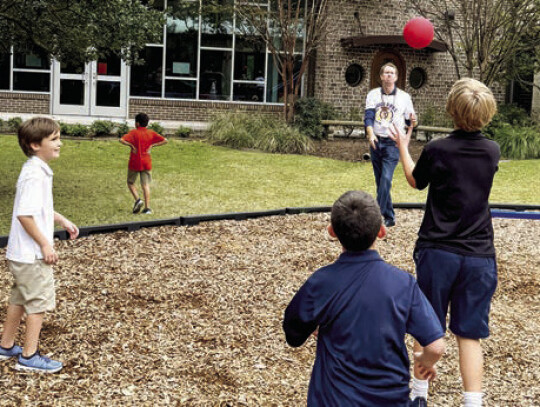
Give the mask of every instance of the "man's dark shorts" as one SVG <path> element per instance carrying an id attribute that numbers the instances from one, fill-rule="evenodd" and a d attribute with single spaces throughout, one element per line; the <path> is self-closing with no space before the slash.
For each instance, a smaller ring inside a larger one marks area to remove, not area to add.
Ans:
<path id="1" fill-rule="evenodd" d="M 446 331 L 446 316 L 450 304 L 450 321 L 449 328 L 455 334 L 464 338 L 475 339 L 485 338 L 489 336 L 489 315 L 491 300 L 497 285 L 497 269 L 495 257 L 477 257 L 461 255 L 443 250 L 431 248 L 421 248 L 414 251 L 417 278 L 419 286 L 432 305 L 440 321 L 442 328 Z"/>

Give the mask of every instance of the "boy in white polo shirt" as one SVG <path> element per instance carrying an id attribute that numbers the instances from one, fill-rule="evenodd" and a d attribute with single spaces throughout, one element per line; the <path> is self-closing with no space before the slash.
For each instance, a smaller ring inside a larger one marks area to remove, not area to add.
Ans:
<path id="1" fill-rule="evenodd" d="M 53 173 L 48 164 L 51 160 L 58 158 L 61 146 L 59 125 L 51 119 L 38 117 L 24 122 L 18 132 L 19 143 L 24 154 L 30 158 L 23 166 L 17 182 L 16 193 L 7 250 L 8 266 L 14 277 L 14 281 L 0 344 L 0 361 L 18 356 L 17 370 L 53 373 L 62 369 L 62 363 L 40 355 L 38 348 L 39 337 L 45 312 L 55 309 L 55 293 L 53 271 L 51 265 L 57 262 L 58 256 L 53 247 L 54 224 L 57 223 L 68 231 L 71 239 L 75 239 L 79 232 L 78 227 L 53 209 L 52 183 Z M 15 337 L 24 313 L 26 313 L 26 334 L 23 348 L 14 344 Z"/>

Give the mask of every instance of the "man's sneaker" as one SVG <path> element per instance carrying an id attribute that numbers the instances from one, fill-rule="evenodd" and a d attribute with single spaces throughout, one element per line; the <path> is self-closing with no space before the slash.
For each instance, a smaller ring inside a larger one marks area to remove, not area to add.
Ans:
<path id="1" fill-rule="evenodd" d="M 140 213 L 150 215 L 153 213 L 151 209 L 150 208 L 146 208 Z"/>
<path id="2" fill-rule="evenodd" d="M 39 354 L 37 351 L 33 356 L 28 359 L 23 357 L 21 353 L 18 359 L 18 363 L 15 365 L 15 369 L 19 371 L 33 372 L 48 373 L 54 373 L 59 371 L 63 368 L 63 364 L 61 362 L 53 360 Z"/>
<path id="3" fill-rule="evenodd" d="M 14 345 L 10 348 L 4 348 L 0 346 L 0 360 L 7 360 L 13 357 L 18 357 L 21 353 L 22 355 L 22 349 L 20 346 Z"/>
<path id="4" fill-rule="evenodd" d="M 139 213 L 143 205 L 143 202 L 140 198 L 136 200 L 133 207 L 133 212 L 134 214 Z"/>
<path id="5" fill-rule="evenodd" d="M 384 221 L 384 225 L 387 227 L 392 227 L 396 225 L 395 220 L 391 219 L 385 219 Z"/>
<path id="6" fill-rule="evenodd" d="M 412 407 L 427 407 L 427 400 L 423 397 L 416 397 L 414 400 L 409 402 L 409 406 Z"/>

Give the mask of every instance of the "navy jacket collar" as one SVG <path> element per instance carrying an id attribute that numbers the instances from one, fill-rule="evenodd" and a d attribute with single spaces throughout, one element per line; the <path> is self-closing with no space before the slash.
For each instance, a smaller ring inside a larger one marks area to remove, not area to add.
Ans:
<path id="1" fill-rule="evenodd" d="M 364 250 L 366 251 L 356 252 L 346 251 L 341 254 L 336 262 L 342 263 L 345 262 L 349 263 L 352 262 L 358 262 L 379 261 L 383 261 L 379 254 L 376 250 Z"/>

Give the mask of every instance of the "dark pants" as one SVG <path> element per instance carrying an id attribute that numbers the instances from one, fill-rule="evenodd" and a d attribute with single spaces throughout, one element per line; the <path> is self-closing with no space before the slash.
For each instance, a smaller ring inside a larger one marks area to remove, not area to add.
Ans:
<path id="1" fill-rule="evenodd" d="M 377 149 L 370 148 L 371 160 L 373 167 L 377 188 L 377 201 L 380 207 L 383 216 L 385 220 L 394 220 L 395 216 L 390 193 L 394 171 L 399 160 L 399 151 L 394 141 L 389 138 L 383 138 L 377 137 Z"/>

